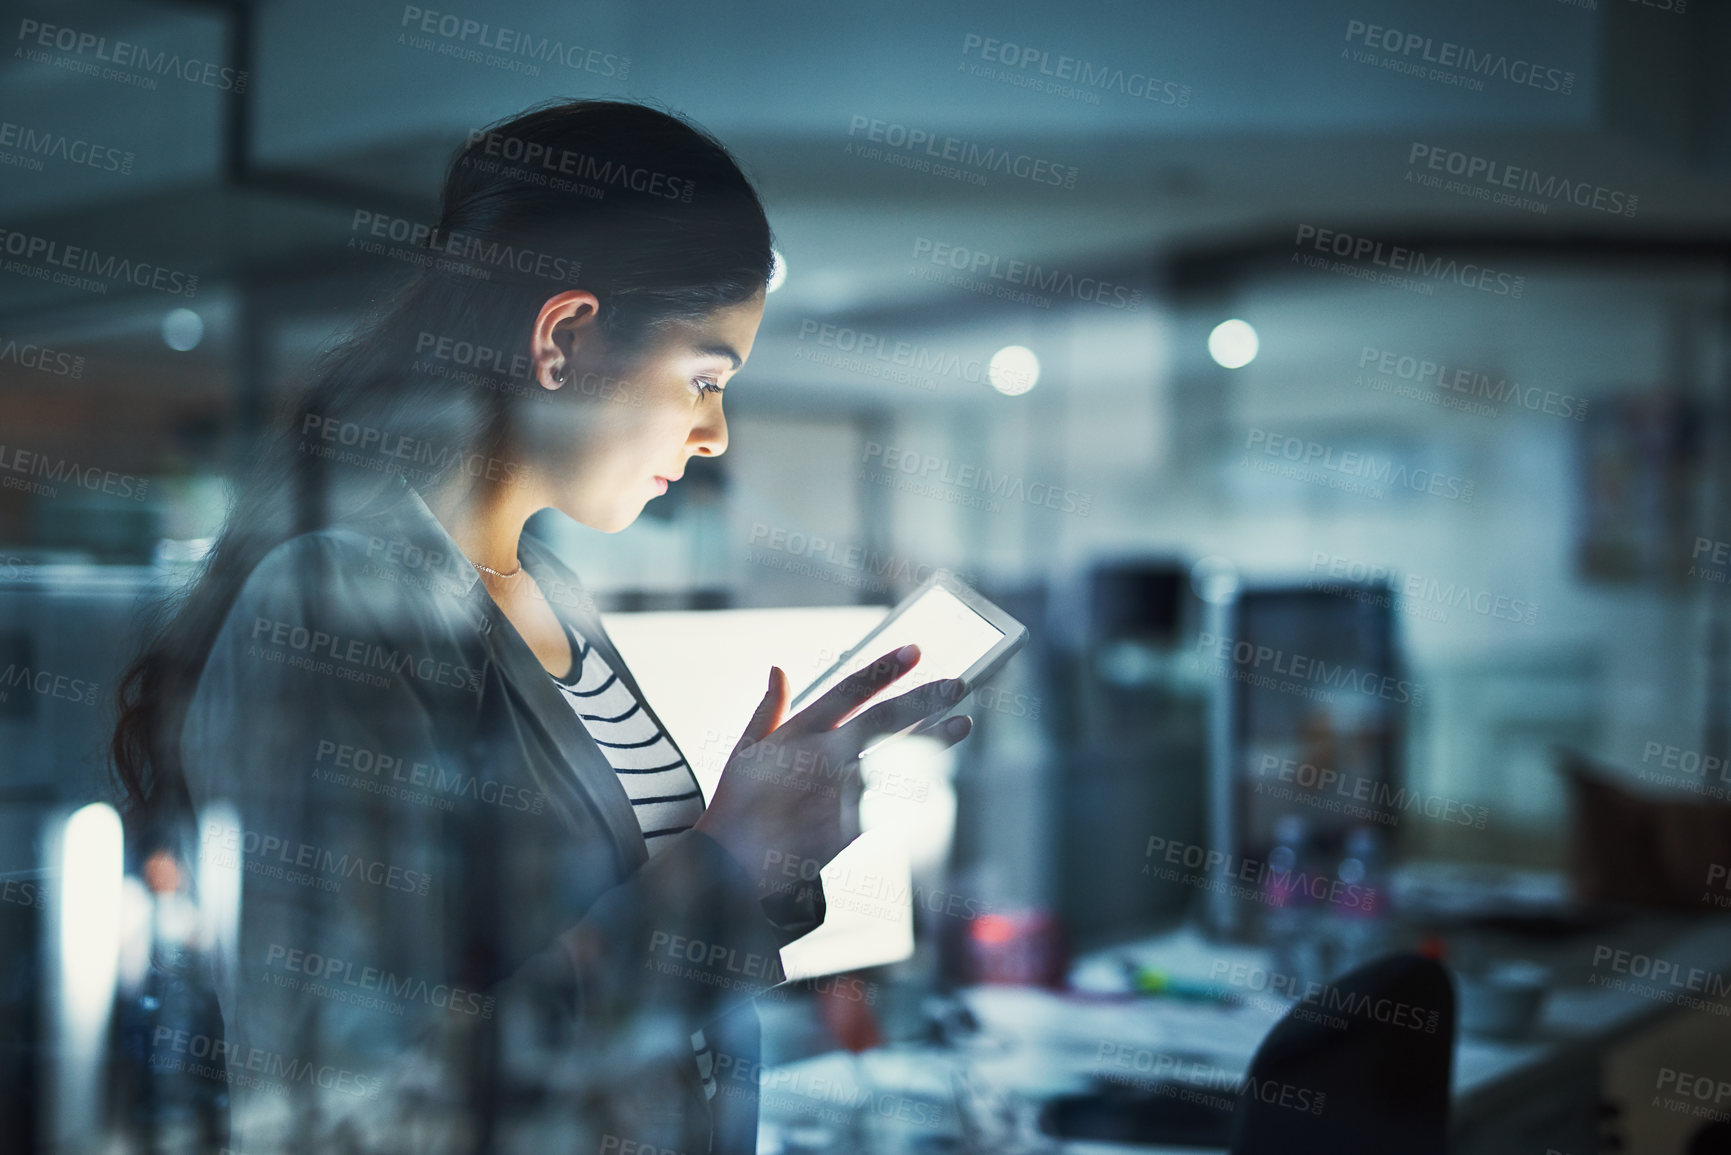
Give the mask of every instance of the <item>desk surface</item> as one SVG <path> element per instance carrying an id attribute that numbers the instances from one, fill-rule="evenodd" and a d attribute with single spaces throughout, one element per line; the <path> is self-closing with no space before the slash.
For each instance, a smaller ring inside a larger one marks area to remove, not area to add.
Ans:
<path id="1" fill-rule="evenodd" d="M 1152 998 L 1113 1001 L 1018 987 L 975 987 L 962 995 L 983 1026 L 981 1046 L 967 1049 L 897 1048 L 856 1057 L 834 1053 L 777 1068 L 777 1076 L 789 1087 L 856 1088 L 856 1099 L 873 1102 L 879 1128 L 893 1124 L 893 1116 L 918 1117 L 918 1127 L 956 1127 L 951 1071 L 962 1069 L 1027 1105 L 1056 1094 L 1085 1090 L 1102 1078 L 1142 1076 L 1178 1063 L 1209 1086 L 1227 1088 L 1242 1077 L 1258 1044 L 1292 1002 L 1266 994 L 1235 1006 Z M 1556 979 L 1537 1027 L 1522 1041 L 1503 1041 L 1458 1035 L 1452 1081 L 1456 1125 L 1517 1103 L 1558 1066 L 1576 1065 L 1669 1014 L 1694 1005 L 1716 980 L 1721 993 L 1731 973 L 1731 918 L 1673 919 L 1654 917 L 1558 945 L 1544 960 Z M 1206 980 L 1219 959 L 1267 968 L 1267 956 L 1258 950 L 1208 942 L 1193 931 L 1179 931 L 1122 946 L 1079 965 L 1124 955 L 1177 976 Z M 1061 1148 L 1076 1155 L 1135 1152 L 1199 1152 L 1200 1148 L 1130 1147 L 1117 1144 L 1070 1142 Z M 766 1092 L 764 1118 L 773 1122 L 779 1104 Z M 773 1125 L 760 1151 L 780 1150 Z M 1649 969 L 1654 959 L 1670 966 L 1656 982 Z"/>

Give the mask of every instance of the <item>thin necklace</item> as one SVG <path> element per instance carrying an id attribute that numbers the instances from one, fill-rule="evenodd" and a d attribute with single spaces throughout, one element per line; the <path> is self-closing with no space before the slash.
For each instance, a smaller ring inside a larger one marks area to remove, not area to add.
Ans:
<path id="1" fill-rule="evenodd" d="M 470 561 L 473 567 L 499 578 L 506 579 L 514 577 L 522 572 L 522 562 L 512 572 L 504 573 L 478 562 Z"/>

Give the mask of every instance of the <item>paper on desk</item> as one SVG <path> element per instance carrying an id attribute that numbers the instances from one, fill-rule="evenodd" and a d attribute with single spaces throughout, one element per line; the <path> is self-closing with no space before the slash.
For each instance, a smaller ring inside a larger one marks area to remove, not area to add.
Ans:
<path id="1" fill-rule="evenodd" d="M 1113 1047 L 1128 1047 L 1188 1061 L 1209 1061 L 1226 1070 L 1241 1070 L 1280 1016 L 1281 1008 L 1260 1005 L 1240 1006 L 1189 1003 L 1157 998 L 1110 1000 L 1070 997 L 1036 988 L 982 985 L 963 992 L 968 1004 L 987 1032 L 1066 1055 L 1071 1061 L 1102 1062 L 1102 1069 L 1121 1053 Z"/>

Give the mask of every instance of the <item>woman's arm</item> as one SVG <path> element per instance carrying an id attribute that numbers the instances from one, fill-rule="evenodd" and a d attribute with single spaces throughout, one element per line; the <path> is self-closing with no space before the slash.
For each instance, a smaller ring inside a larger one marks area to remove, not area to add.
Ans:
<path id="1" fill-rule="evenodd" d="M 503 1027 L 522 1024 L 564 1058 L 565 1103 L 578 1134 L 607 1135 L 608 1118 L 656 1116 L 649 1130 L 677 1149 L 693 1141 L 678 1113 L 692 1030 L 783 979 L 777 950 L 786 937 L 767 918 L 755 880 L 713 838 L 695 829 L 627 876 L 584 794 L 535 755 L 533 730 L 510 710 L 496 672 L 481 669 L 470 621 L 428 608 L 437 602 L 366 575 L 364 554 L 339 534 L 315 534 L 286 543 L 263 561 L 238 598 L 211 653 L 183 733 L 183 759 L 195 801 L 233 804 L 240 830 L 206 832 L 243 872 L 243 915 L 237 951 L 219 985 L 231 1048 L 274 1056 L 279 1066 L 350 1071 L 345 1088 L 292 1079 L 288 1096 L 234 1091 L 237 1125 L 246 1108 L 270 1130 L 333 1125 L 384 1144 L 414 1116 L 420 1150 L 440 1136 L 456 1143 L 506 1095 L 512 1072 L 524 1068 Z"/>

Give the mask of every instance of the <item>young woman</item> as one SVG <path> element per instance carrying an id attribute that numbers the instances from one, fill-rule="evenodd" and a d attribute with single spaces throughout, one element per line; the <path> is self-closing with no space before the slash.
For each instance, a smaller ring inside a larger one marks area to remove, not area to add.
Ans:
<path id="1" fill-rule="evenodd" d="M 574 574 L 523 527 L 546 507 L 608 533 L 623 529 L 696 458 L 726 450 L 722 395 L 751 354 L 771 266 L 770 231 L 757 194 L 720 143 L 676 117 L 636 104 L 586 101 L 545 106 L 474 135 L 453 161 L 412 281 L 330 357 L 255 466 L 203 571 L 124 679 L 113 761 L 136 811 L 199 816 L 191 860 L 241 881 L 239 930 L 213 960 L 234 1150 L 607 1150 L 756 1151 L 757 1026 L 751 998 L 784 979 L 777 951 L 823 921 L 822 888 L 783 891 L 768 863 L 829 861 L 857 833 L 858 751 L 960 695 L 950 682 L 888 698 L 837 725 L 917 662 L 917 651 L 892 653 L 785 722 L 786 676 L 776 668 L 707 808 L 687 764 L 643 697 Z M 971 723 L 960 717 L 935 734 L 957 742 Z"/>

